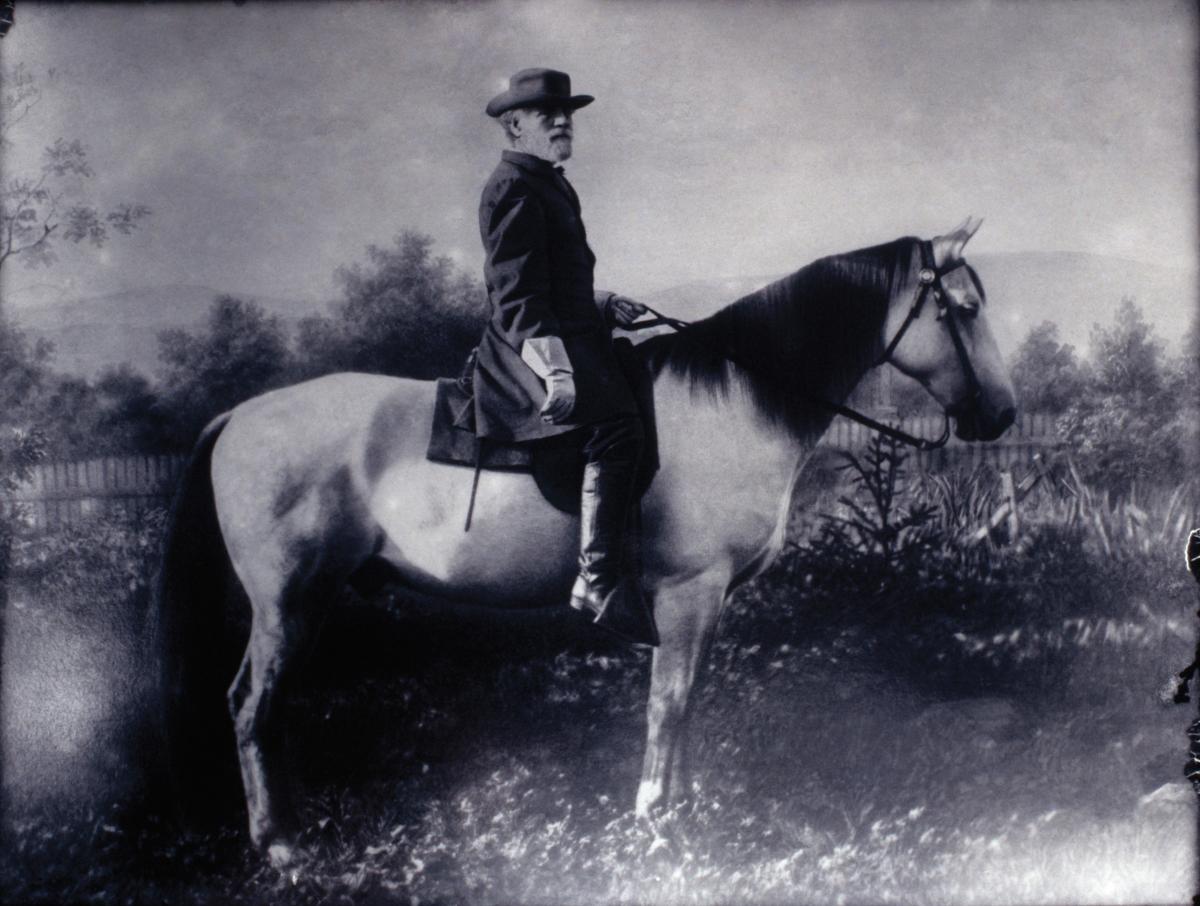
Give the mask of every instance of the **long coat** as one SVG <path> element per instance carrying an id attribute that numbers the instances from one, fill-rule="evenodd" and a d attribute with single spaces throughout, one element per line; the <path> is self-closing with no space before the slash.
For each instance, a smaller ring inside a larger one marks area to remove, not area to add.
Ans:
<path id="1" fill-rule="evenodd" d="M 525 441 L 553 436 L 615 415 L 637 413 L 635 401 L 614 357 L 610 332 L 596 303 L 593 282 L 594 256 L 587 242 L 577 195 L 558 170 L 548 162 L 524 153 L 506 151 L 482 192 L 478 215 L 485 253 L 485 279 L 491 307 L 490 320 L 478 349 L 474 378 L 476 434 L 501 441 Z M 545 424 L 538 413 L 547 396 L 542 382 L 520 356 L 522 343 L 529 338 L 560 336 L 575 373 L 576 405 L 567 423 Z"/>

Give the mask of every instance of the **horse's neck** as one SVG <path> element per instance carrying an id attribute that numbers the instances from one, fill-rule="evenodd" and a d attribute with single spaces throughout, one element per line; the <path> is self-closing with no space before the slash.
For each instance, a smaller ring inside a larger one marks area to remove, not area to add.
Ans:
<path id="1" fill-rule="evenodd" d="M 732 442 L 748 462 L 787 463 L 789 472 L 812 451 L 831 424 L 835 413 L 824 403 L 842 405 L 870 369 L 871 349 L 865 346 L 861 353 L 843 367 L 822 372 L 797 392 L 786 418 L 762 410 L 751 388 L 756 359 L 753 350 L 741 349 L 734 345 L 729 348 L 730 360 L 727 366 L 732 373 L 723 390 L 710 393 L 687 376 L 672 374 L 669 368 L 661 369 L 655 380 L 656 411 L 661 424 L 679 411 L 687 412 L 691 424 L 679 427 L 682 434 L 691 434 L 701 450 L 706 444 L 721 448 Z"/>
<path id="2" fill-rule="evenodd" d="M 715 482 L 714 493 L 728 493 L 730 498 L 743 498 L 747 490 L 753 498 L 778 499 L 790 485 L 794 473 L 819 440 L 830 420 L 825 414 L 813 422 L 811 429 L 797 434 L 774 424 L 756 408 L 751 394 L 743 387 L 732 381 L 726 393 L 712 393 L 693 387 L 687 377 L 662 372 L 655 383 L 655 401 L 661 458 L 664 467 L 678 465 L 691 476 L 703 476 L 702 483 Z"/>
<path id="3" fill-rule="evenodd" d="M 825 311 L 806 313 L 799 303 L 790 298 L 781 306 L 778 300 L 766 304 L 787 308 L 800 323 L 771 324 L 772 314 L 740 313 L 734 307 L 727 323 L 721 323 L 719 315 L 700 329 L 720 334 L 728 352 L 731 370 L 739 374 L 733 381 L 752 384 L 768 392 L 757 393 L 764 407 L 780 408 L 784 411 L 766 414 L 774 419 L 786 421 L 797 443 L 806 448 L 817 441 L 833 420 L 829 404 L 842 405 L 874 364 L 880 331 L 886 318 L 886 305 L 880 313 L 879 323 L 862 323 L 860 313 L 837 304 L 836 297 L 811 304 L 827 306 Z M 769 295 L 782 281 L 760 292 Z M 816 326 L 805 326 L 810 319 Z"/>
<path id="4" fill-rule="evenodd" d="M 831 369 L 818 375 L 816 379 L 795 390 L 795 398 L 791 399 L 787 427 L 768 425 L 770 418 L 766 413 L 758 412 L 758 420 L 768 433 L 785 433 L 787 441 L 802 455 L 810 451 L 820 440 L 831 424 L 835 414 L 831 406 L 843 406 L 870 369 L 868 352 L 857 362 L 840 369 Z M 747 357 L 744 361 L 752 363 L 754 359 Z"/>
<path id="5" fill-rule="evenodd" d="M 679 574 L 718 574 L 723 583 L 769 562 L 782 546 L 795 480 L 808 451 L 806 442 L 771 425 L 754 407 L 752 397 L 740 386 L 731 386 L 727 394 L 712 394 L 693 386 L 688 378 L 666 372 L 654 383 L 661 470 L 651 487 L 644 514 L 653 530 L 653 561 L 668 572 Z"/>

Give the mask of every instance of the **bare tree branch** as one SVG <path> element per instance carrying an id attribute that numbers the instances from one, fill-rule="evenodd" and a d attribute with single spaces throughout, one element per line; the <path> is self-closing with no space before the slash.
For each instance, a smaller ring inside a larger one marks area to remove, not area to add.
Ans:
<path id="1" fill-rule="evenodd" d="M 37 179 L 12 179 L 0 194 L 0 228 L 4 236 L 0 256 L 0 269 L 10 258 L 19 257 L 28 268 L 54 261 L 53 242 L 55 238 L 76 243 L 87 241 L 95 247 L 103 246 L 112 231 L 128 236 L 151 211 L 146 205 L 125 202 L 105 211 L 81 197 L 81 184 L 94 176 L 84 142 L 60 137 L 44 149 L 42 164 Z M 6 92 L 0 100 L 0 147 L 8 146 L 11 127 L 22 120 L 41 99 L 42 93 L 31 73 L 22 64 L 4 73 Z"/>
<path id="2" fill-rule="evenodd" d="M 12 143 L 9 137 L 9 130 L 24 119 L 41 99 L 42 95 L 34 81 L 34 77 L 22 63 L 2 74 L 2 78 L 6 91 L 0 101 L 0 148 L 9 147 Z"/>

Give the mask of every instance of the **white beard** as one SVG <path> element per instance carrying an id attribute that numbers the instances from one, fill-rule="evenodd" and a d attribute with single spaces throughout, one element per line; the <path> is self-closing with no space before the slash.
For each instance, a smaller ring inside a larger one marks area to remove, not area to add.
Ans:
<path id="1" fill-rule="evenodd" d="M 573 150 L 572 137 L 552 139 L 544 134 L 536 134 L 524 133 L 517 145 L 516 149 L 553 163 L 559 163 L 570 158 Z"/>

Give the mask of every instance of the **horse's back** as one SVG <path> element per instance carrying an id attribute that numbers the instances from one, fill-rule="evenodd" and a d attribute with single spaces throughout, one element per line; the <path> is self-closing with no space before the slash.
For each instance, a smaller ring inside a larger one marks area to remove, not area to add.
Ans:
<path id="1" fill-rule="evenodd" d="M 286 485 L 299 480 L 318 487 L 370 465 L 371 443 L 388 440 L 389 456 L 398 455 L 397 444 L 407 449 L 421 443 L 414 428 L 431 416 L 434 393 L 434 383 L 366 374 L 345 373 L 330 375 L 272 391 L 247 401 L 234 409 L 214 451 L 214 481 L 225 486 L 238 485 L 241 492 L 253 496 L 269 493 L 274 485 Z"/>
<path id="2" fill-rule="evenodd" d="M 365 428 L 373 426 L 379 418 L 396 418 L 401 421 L 395 428 L 402 429 L 404 424 L 431 412 L 436 387 L 435 382 L 360 373 L 335 373 L 268 392 L 242 403 L 233 410 L 230 421 L 231 429 L 259 434 L 258 440 L 265 440 L 272 434 L 284 432 L 296 425 L 304 426 L 304 444 L 318 442 L 324 437 L 340 436 L 348 442 Z M 291 445 L 295 447 L 297 438 L 291 437 Z"/>
<path id="3" fill-rule="evenodd" d="M 320 550 L 323 556 L 341 556 L 346 563 L 372 556 L 388 561 L 402 581 L 428 592 L 464 600 L 533 604 L 562 596 L 571 577 L 577 544 L 575 520 L 553 509 L 541 497 L 530 475 L 492 472 L 481 473 L 471 530 L 463 532 L 472 493 L 472 469 L 429 461 L 426 456 L 437 386 L 432 382 L 358 374 L 336 374 L 267 393 L 236 407 L 214 453 L 213 482 L 223 531 L 233 556 L 237 548 L 255 549 L 251 556 L 281 556 L 272 550 Z"/>

